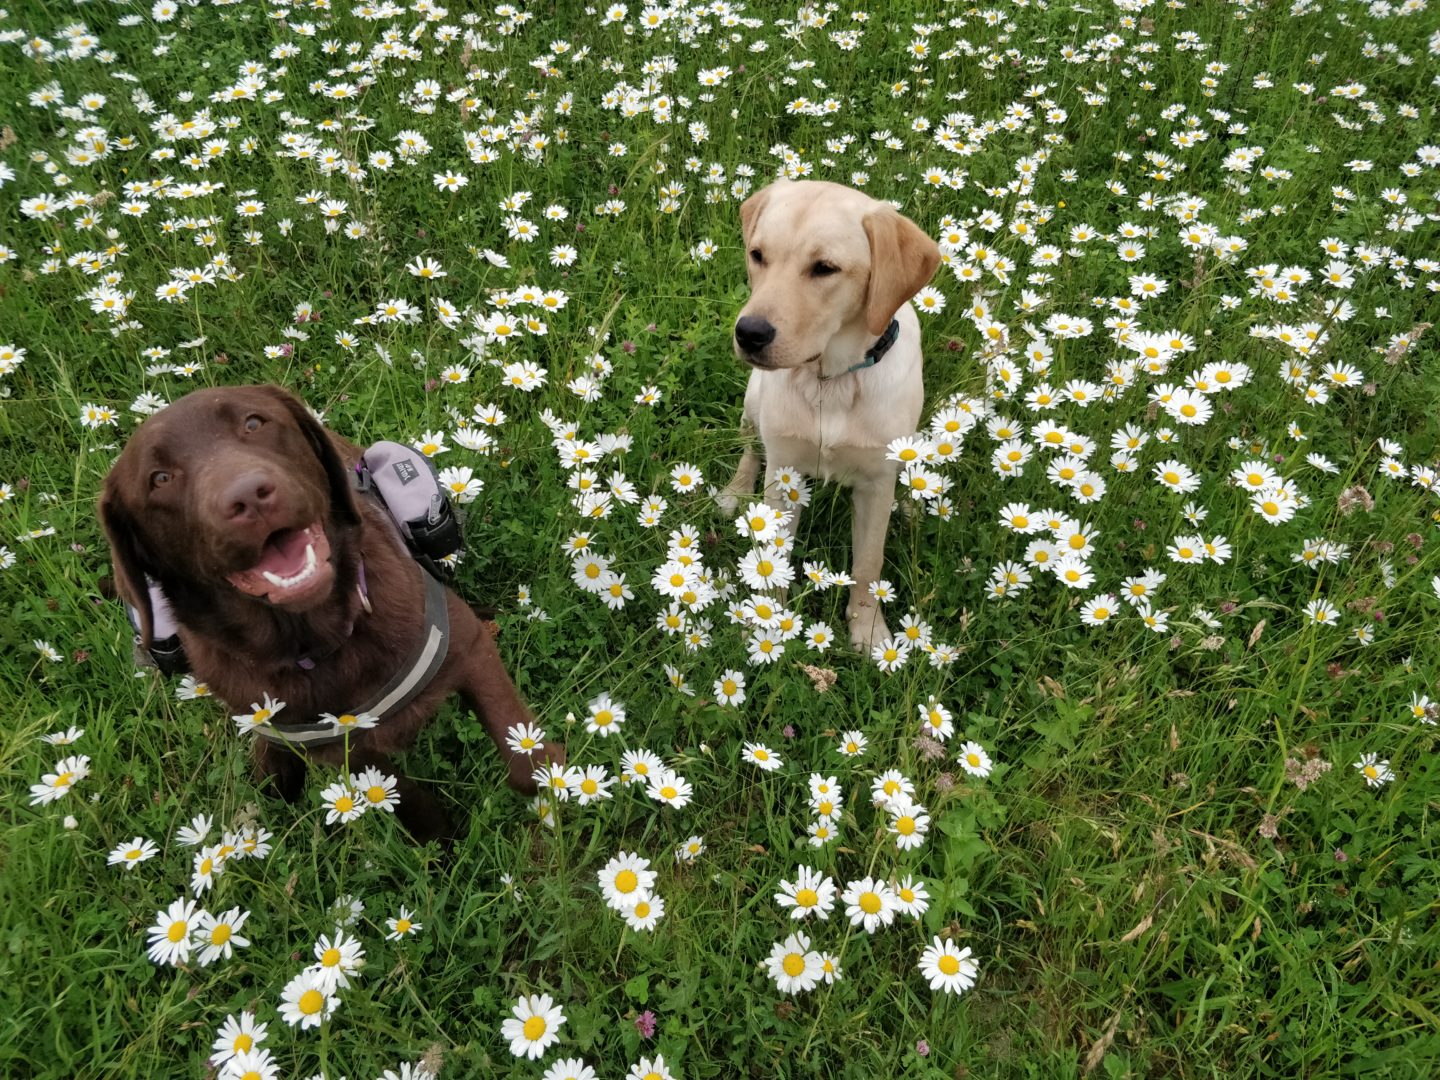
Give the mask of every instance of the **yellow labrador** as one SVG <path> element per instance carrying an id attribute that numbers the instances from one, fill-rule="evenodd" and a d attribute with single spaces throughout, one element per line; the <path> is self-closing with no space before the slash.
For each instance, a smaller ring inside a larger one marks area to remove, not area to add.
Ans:
<path id="1" fill-rule="evenodd" d="M 864 650 L 889 635 L 869 588 L 881 574 L 884 544 L 900 465 L 887 459 L 887 443 L 917 431 L 923 396 L 920 327 L 909 300 L 928 282 L 941 260 L 937 243 L 890 205 L 835 183 L 781 180 L 752 195 L 740 208 L 751 295 L 734 326 L 735 354 L 753 367 L 744 401 L 745 425 L 757 431 L 763 447 L 767 502 L 780 505 L 769 471 L 781 466 L 853 487 L 853 584 L 846 613 L 853 645 Z M 728 511 L 753 490 L 762 460 L 748 449 L 719 500 Z M 792 536 L 798 524 L 798 507 L 786 507 L 796 514 L 789 527 Z"/>

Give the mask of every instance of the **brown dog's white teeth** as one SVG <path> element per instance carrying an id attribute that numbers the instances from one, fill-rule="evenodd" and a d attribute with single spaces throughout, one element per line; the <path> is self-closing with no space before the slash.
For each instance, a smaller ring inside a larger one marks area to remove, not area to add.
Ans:
<path id="1" fill-rule="evenodd" d="M 305 552 L 305 563 L 301 570 L 291 577 L 282 577 L 269 571 L 261 571 L 261 576 L 271 584 L 281 588 L 291 588 L 306 580 L 314 574 L 318 564 L 313 542 L 307 542 Z"/>

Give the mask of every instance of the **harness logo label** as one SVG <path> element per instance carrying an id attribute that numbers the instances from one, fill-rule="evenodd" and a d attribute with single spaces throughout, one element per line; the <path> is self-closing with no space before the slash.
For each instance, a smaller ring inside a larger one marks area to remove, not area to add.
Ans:
<path id="1" fill-rule="evenodd" d="M 404 460 L 393 463 L 393 468 L 403 487 L 419 477 L 419 471 L 412 462 Z"/>

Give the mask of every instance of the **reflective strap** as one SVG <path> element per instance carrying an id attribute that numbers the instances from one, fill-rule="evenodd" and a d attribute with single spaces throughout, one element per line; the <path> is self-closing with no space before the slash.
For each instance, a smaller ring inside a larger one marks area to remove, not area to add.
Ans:
<path id="1" fill-rule="evenodd" d="M 353 710 L 351 714 L 369 713 L 382 723 L 392 714 L 411 702 L 430 682 L 448 654 L 449 629 L 447 596 L 444 584 L 422 570 L 425 587 L 424 625 L 417 647 L 398 673 L 366 704 Z M 272 741 L 303 744 L 328 744 L 342 741 L 347 734 L 331 722 L 314 721 L 298 723 L 271 723 L 253 729 L 257 734 Z"/>

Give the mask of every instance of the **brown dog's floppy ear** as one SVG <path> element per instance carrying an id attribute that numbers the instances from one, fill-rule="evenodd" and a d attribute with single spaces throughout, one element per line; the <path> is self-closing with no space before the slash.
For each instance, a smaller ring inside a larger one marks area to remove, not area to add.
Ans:
<path id="1" fill-rule="evenodd" d="M 343 524 L 359 525 L 361 519 L 354 500 L 350 471 L 341 457 L 331 436 L 311 414 L 304 404 L 289 392 L 278 386 L 267 386 L 262 388 L 278 399 L 289 412 L 293 420 L 312 447 L 327 476 L 332 510 L 337 520 Z"/>
<path id="2" fill-rule="evenodd" d="M 770 185 L 753 194 L 743 202 L 739 210 L 741 221 L 743 242 L 747 253 L 749 249 L 755 223 L 768 200 L 774 185 Z M 749 262 L 747 254 L 746 262 L 747 266 Z"/>
<path id="3" fill-rule="evenodd" d="M 912 222 L 889 206 L 882 206 L 864 216 L 863 224 L 870 246 L 871 266 L 866 299 L 866 325 L 871 334 L 879 335 L 885 332 L 896 312 L 930 280 L 940 262 L 940 252 L 937 243 Z"/>
<path id="4" fill-rule="evenodd" d="M 122 508 L 114 490 L 114 481 L 107 476 L 104 492 L 98 506 L 99 517 L 110 545 L 116 587 L 121 600 L 136 612 L 141 649 L 148 651 L 153 643 L 154 614 L 152 610 L 145 566 L 140 547 L 128 512 Z"/>

